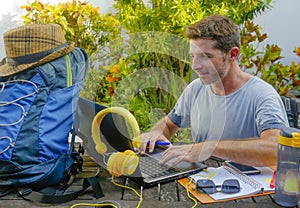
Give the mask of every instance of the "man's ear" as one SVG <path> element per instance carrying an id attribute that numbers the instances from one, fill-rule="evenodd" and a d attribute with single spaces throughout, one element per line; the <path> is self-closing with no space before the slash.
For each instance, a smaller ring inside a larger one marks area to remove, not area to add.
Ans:
<path id="1" fill-rule="evenodd" d="M 240 51 L 238 47 L 234 47 L 230 49 L 232 50 L 229 51 L 229 58 L 230 60 L 234 60 L 237 59 Z"/>

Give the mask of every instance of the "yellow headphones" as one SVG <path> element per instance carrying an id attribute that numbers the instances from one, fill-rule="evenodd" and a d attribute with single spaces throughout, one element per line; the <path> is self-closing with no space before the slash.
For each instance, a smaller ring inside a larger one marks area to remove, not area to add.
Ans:
<path id="1" fill-rule="evenodd" d="M 133 133 L 133 138 L 132 143 L 134 147 L 139 148 L 142 143 L 142 139 L 140 135 L 139 127 L 137 122 L 133 115 L 127 110 L 121 107 L 109 107 L 111 108 L 106 108 L 97 113 L 93 120 L 92 125 L 92 137 L 95 144 L 95 149 L 99 154 L 103 154 L 107 152 L 107 147 L 105 143 L 101 141 L 100 134 L 100 127 L 101 123 L 105 116 L 109 113 L 115 113 L 123 116 L 125 120 L 129 123 L 132 129 Z M 135 153 L 131 150 L 125 150 L 127 151 L 113 153 L 109 158 L 107 164 L 107 169 L 111 174 L 116 176 L 125 175 L 129 175 L 133 174 L 137 167 L 139 162 L 139 159 Z"/>

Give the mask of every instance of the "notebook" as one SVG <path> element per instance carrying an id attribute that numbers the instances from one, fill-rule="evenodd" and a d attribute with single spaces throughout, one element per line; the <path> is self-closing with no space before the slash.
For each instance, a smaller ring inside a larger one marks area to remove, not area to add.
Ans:
<path id="1" fill-rule="evenodd" d="M 239 181 L 241 189 L 239 193 L 228 194 L 220 192 L 214 193 L 209 196 L 215 200 L 221 200 L 240 197 L 249 195 L 274 191 L 274 188 L 270 187 L 270 183 L 272 179 L 274 171 L 268 167 L 254 167 L 261 171 L 261 173 L 256 175 L 248 175 L 244 174 L 238 170 L 232 168 L 224 164 L 223 166 L 217 167 L 209 167 L 204 171 L 200 171 L 199 173 L 192 175 L 187 178 L 192 179 L 194 184 L 200 179 L 209 179 L 213 180 L 216 185 L 221 185 L 225 179 L 236 179 Z"/>
<path id="2" fill-rule="evenodd" d="M 95 115 L 101 110 L 107 107 L 91 101 L 81 98 L 80 97 L 78 109 L 79 123 L 78 135 L 83 141 L 83 147 L 92 158 L 99 164 L 105 168 L 106 160 L 110 153 L 118 152 L 122 152 L 129 149 L 130 150 L 136 151 L 139 157 L 139 165 L 137 169 L 129 178 L 133 181 L 146 188 L 149 187 L 183 178 L 196 173 L 207 167 L 206 165 L 200 162 L 194 163 L 182 162 L 174 167 L 172 167 L 169 162 L 167 165 L 162 165 L 158 163 L 164 150 L 164 147 L 159 147 L 155 148 L 154 152 L 150 154 L 146 152 L 146 155 L 140 155 L 133 147 L 128 130 L 128 127 L 125 121 L 120 115 L 114 114 L 108 114 L 103 120 L 100 127 L 101 133 L 101 140 L 106 143 L 108 150 L 106 155 L 101 155 L 96 152 L 94 143 L 91 137 L 91 124 Z"/>

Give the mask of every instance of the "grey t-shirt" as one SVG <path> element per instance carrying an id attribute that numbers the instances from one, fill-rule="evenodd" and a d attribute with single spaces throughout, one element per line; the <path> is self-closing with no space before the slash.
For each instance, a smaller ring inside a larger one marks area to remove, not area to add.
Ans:
<path id="1" fill-rule="evenodd" d="M 271 85 L 257 77 L 253 77 L 235 92 L 226 96 L 219 96 L 214 94 L 209 85 L 203 85 L 199 78 L 190 83 L 179 98 L 175 106 L 168 116 L 171 121 L 181 128 L 191 128 L 192 136 L 196 143 L 207 139 L 211 140 L 228 139 L 244 139 L 259 136 L 263 130 L 273 128 L 280 128 L 284 126 L 288 126 L 288 121 L 284 106 L 279 95 Z"/>

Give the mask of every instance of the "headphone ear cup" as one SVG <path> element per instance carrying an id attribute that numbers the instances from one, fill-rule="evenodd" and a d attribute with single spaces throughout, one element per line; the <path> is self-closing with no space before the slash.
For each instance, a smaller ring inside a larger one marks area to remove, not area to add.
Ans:
<path id="1" fill-rule="evenodd" d="M 132 151 L 130 150 L 125 150 L 127 151 L 120 153 L 122 152 L 113 153 L 109 158 L 107 164 L 107 169 L 109 172 L 111 174 L 118 177 L 118 176 L 125 175 L 132 175 L 138 166 L 139 160 L 138 156 Z"/>
<path id="2" fill-rule="evenodd" d="M 106 167 L 110 174 L 118 177 L 122 175 L 121 174 L 117 169 L 118 164 L 116 163 L 118 162 L 116 158 L 118 157 L 119 152 L 117 153 L 113 153 L 109 158 L 107 163 L 107 167 Z"/>
<path id="3" fill-rule="evenodd" d="M 122 164 L 122 174 L 127 175 L 132 175 L 135 171 L 136 170 L 139 163 L 139 159 L 137 155 L 131 150 L 127 150 L 123 153 L 125 156 L 125 158 Z"/>

